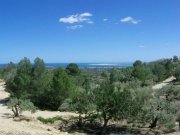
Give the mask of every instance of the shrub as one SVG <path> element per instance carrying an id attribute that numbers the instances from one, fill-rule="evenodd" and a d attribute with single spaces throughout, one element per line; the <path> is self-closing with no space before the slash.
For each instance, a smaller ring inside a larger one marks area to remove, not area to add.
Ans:
<path id="1" fill-rule="evenodd" d="M 7 106 L 8 104 L 8 108 L 11 108 L 13 112 L 15 117 L 18 117 L 20 114 L 21 113 L 24 111 L 31 111 L 31 113 L 34 113 L 36 110 L 36 108 L 33 104 L 33 103 L 28 100 L 23 100 L 15 98 L 11 98 L 8 103 Z"/>
<path id="2" fill-rule="evenodd" d="M 57 121 L 64 121 L 66 120 L 61 117 L 57 116 L 56 117 L 48 118 L 38 117 L 37 119 L 43 123 L 45 124 L 50 123 L 52 124 L 53 123 Z"/>

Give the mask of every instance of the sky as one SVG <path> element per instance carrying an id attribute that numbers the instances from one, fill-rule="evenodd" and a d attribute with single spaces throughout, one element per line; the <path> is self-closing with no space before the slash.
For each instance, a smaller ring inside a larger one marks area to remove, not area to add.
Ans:
<path id="1" fill-rule="evenodd" d="M 180 56 L 180 0 L 0 0 L 0 63 L 17 62 L 24 57 L 27 57 L 32 60 L 38 57 L 42 58 L 45 62 L 50 63 L 77 62 L 132 62 L 136 60 L 151 61 L 163 58 L 169 58 L 175 55 Z"/>

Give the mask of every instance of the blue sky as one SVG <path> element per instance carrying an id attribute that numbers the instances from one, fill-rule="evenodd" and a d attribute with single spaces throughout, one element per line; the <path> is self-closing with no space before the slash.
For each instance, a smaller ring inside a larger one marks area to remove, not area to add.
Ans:
<path id="1" fill-rule="evenodd" d="M 36 57 L 42 58 L 47 62 L 131 62 L 137 59 L 148 61 L 164 58 L 171 57 L 174 55 L 180 55 L 180 0 L 0 0 L 0 63 L 6 63 L 10 61 L 17 62 L 25 56 L 32 60 Z"/>

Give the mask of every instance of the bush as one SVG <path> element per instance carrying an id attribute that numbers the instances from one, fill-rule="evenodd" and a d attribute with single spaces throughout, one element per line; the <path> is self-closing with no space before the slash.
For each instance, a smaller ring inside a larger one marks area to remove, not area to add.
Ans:
<path id="1" fill-rule="evenodd" d="M 71 63 L 68 65 L 67 64 L 66 70 L 67 74 L 72 75 L 79 75 L 80 74 L 80 70 L 77 64 Z"/>
<path id="2" fill-rule="evenodd" d="M 31 113 L 34 113 L 36 110 L 36 108 L 33 104 L 33 103 L 28 100 L 24 100 L 15 98 L 11 98 L 8 103 L 8 105 L 7 103 L 8 108 L 12 109 L 13 112 L 15 117 L 18 117 L 20 114 L 21 113 L 24 111 L 31 111 Z"/>
<path id="3" fill-rule="evenodd" d="M 53 123 L 57 121 L 64 121 L 66 120 L 61 117 L 57 116 L 57 117 L 48 118 L 38 117 L 37 119 L 43 123 L 45 124 L 50 123 L 52 124 Z"/>

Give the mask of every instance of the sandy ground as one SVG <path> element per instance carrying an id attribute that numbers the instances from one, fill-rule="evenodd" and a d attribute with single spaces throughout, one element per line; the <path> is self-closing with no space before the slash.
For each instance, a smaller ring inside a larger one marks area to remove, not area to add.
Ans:
<path id="1" fill-rule="evenodd" d="M 4 101 L 9 97 L 9 93 L 8 93 L 4 91 L 5 87 L 4 82 L 3 83 L 0 79 L 0 135 L 64 135 L 68 133 L 60 133 L 60 131 L 55 129 L 54 128 L 47 125 L 45 125 L 37 121 L 36 118 L 39 116 L 41 116 L 45 118 L 57 116 L 61 116 L 66 117 L 77 115 L 69 112 L 58 112 L 40 111 L 35 112 L 37 113 L 31 114 L 30 112 L 26 112 L 22 114 L 25 116 L 31 118 L 32 121 L 28 122 L 27 121 L 23 121 L 19 122 L 20 121 L 14 121 L 14 119 L 12 117 L 12 111 L 9 109 L 4 105 Z M 51 131 L 48 131 L 49 130 Z"/>
<path id="2" fill-rule="evenodd" d="M 180 133 L 176 132 L 177 133 L 171 133 L 167 135 L 180 135 Z"/>
<path id="3" fill-rule="evenodd" d="M 164 81 L 163 82 L 153 86 L 152 88 L 155 90 L 156 89 L 160 89 L 167 85 L 171 82 L 176 79 L 176 78 L 172 76 L 172 77 L 169 78 Z"/>

